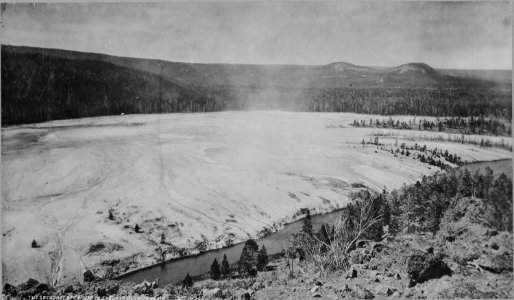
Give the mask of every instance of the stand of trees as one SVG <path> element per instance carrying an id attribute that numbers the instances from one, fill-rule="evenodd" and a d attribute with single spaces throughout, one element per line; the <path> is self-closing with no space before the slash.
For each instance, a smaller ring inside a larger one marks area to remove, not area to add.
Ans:
<path id="1" fill-rule="evenodd" d="M 466 169 L 456 169 L 448 173 L 425 176 L 413 185 L 406 186 L 388 193 L 384 190 L 381 194 L 372 194 L 365 189 L 351 196 L 353 201 L 343 210 L 341 219 L 331 226 L 325 223 L 315 235 L 309 227 L 308 220 L 304 222 L 304 228 L 300 234 L 293 236 L 293 246 L 286 252 L 293 258 L 299 254 L 300 260 L 305 260 L 320 271 L 344 269 L 349 267 L 349 252 L 356 247 L 358 240 L 368 240 L 381 241 L 384 236 L 384 228 L 388 228 L 388 235 L 420 233 L 437 233 L 444 222 L 450 223 L 463 217 L 468 209 L 472 210 L 470 222 L 477 222 L 495 230 L 513 232 L 512 196 L 513 188 L 512 178 L 503 173 L 497 176 L 488 166 L 483 173 L 479 169 L 473 173 Z M 451 230 L 445 234 L 460 234 Z"/>
<path id="2" fill-rule="evenodd" d="M 435 122 L 424 119 L 418 119 L 416 122 L 416 118 L 405 121 L 389 117 L 388 119 L 368 119 L 370 121 L 355 119 L 351 125 L 355 127 L 391 128 L 396 129 L 429 130 L 443 132 L 455 132 L 466 134 L 489 134 L 497 136 L 500 135 L 510 136 L 512 132 L 510 122 L 507 120 L 501 121 L 493 119 L 486 119 L 482 114 L 478 117 L 451 117 L 442 119 L 436 118 Z"/>
<path id="3" fill-rule="evenodd" d="M 512 232 L 512 179 L 503 173 L 495 177 L 491 168 L 486 168 L 485 173 L 477 171 L 472 174 L 466 169 L 457 169 L 451 172 L 422 178 L 423 179 L 410 186 L 405 186 L 401 189 L 392 191 L 388 197 L 392 214 L 390 229 L 393 233 L 403 230 L 410 232 L 426 231 L 434 233 L 438 231 L 443 215 L 456 199 L 470 197 L 482 199 L 491 215 L 485 217 L 493 228 Z"/>
<path id="4" fill-rule="evenodd" d="M 216 257 L 210 267 L 210 277 L 214 280 L 218 280 L 224 278 L 230 278 L 237 269 L 237 271 L 239 276 L 244 277 L 255 277 L 258 272 L 264 271 L 268 263 L 268 255 L 265 247 L 263 244 L 260 250 L 258 245 L 252 238 L 246 241 L 242 251 L 240 259 L 234 269 L 231 268 L 226 256 L 224 255 L 220 266 Z"/>
<path id="5" fill-rule="evenodd" d="M 373 87 L 310 88 L 261 86 L 197 85 L 185 84 L 157 74 L 117 65 L 99 60 L 86 60 L 47 56 L 42 53 L 17 53 L 2 51 L 2 125 L 21 124 L 54 120 L 108 115 L 177 112 L 204 112 L 230 110 L 269 109 L 315 112 L 349 112 L 386 115 L 466 116 L 512 119 L 511 93 L 488 87 L 445 87 L 407 88 Z M 498 124 L 480 121 L 472 126 L 494 129 Z"/>

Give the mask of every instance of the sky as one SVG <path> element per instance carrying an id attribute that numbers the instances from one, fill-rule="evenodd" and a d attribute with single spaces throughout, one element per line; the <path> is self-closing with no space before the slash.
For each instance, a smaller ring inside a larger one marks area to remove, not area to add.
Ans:
<path id="1" fill-rule="evenodd" d="M 103 53 L 122 56 L 163 59 L 170 61 L 210 63 L 285 64 L 320 65 L 341 61 L 368 66 L 394 66 L 410 62 L 424 62 L 436 68 L 479 69 L 512 69 L 512 2 L 341 2 L 271 2 L 267 1 L 221 2 L 205 2 L 137 3 L 97 3 L 7 4 L 2 11 L 2 44 L 33 46 Z"/>

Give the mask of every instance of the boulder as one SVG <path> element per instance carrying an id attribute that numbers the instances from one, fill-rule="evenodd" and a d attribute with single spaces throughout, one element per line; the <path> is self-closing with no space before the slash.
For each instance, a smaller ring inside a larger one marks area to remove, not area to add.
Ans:
<path id="1" fill-rule="evenodd" d="M 70 285 L 71 286 L 67 286 L 64 291 L 64 293 L 73 293 L 75 292 L 74 287 Z"/>
<path id="2" fill-rule="evenodd" d="M 41 293 L 47 291 L 49 291 L 50 290 L 48 285 L 44 283 L 39 283 L 36 287 L 35 291 L 37 292 L 35 293 Z"/>
<path id="3" fill-rule="evenodd" d="M 356 268 L 355 268 L 352 266 L 348 271 L 345 278 L 347 279 L 356 278 L 358 274 Z"/>
<path id="4" fill-rule="evenodd" d="M 264 288 L 264 286 L 263 282 L 256 282 L 252 285 L 252 289 L 255 290 L 259 290 L 263 288 Z"/>
<path id="5" fill-rule="evenodd" d="M 202 292 L 202 299 L 212 299 L 221 298 L 223 297 L 223 293 L 221 289 L 219 288 L 215 288 L 211 289 L 203 289 Z"/>
<path id="6" fill-rule="evenodd" d="M 375 252 L 379 253 L 384 249 L 384 245 L 382 243 L 376 242 L 375 242 L 372 247 L 372 250 Z"/>
<path id="7" fill-rule="evenodd" d="M 138 293 L 139 294 L 144 294 L 148 295 L 149 294 L 153 294 L 152 284 L 149 282 L 145 280 L 143 280 L 143 281 L 133 287 L 134 292 Z"/>
<path id="8" fill-rule="evenodd" d="M 238 299 L 245 300 L 249 300 L 253 297 L 252 296 L 248 291 L 244 290 L 243 291 L 239 293 L 239 295 Z"/>
<path id="9" fill-rule="evenodd" d="M 115 284 L 110 286 L 109 286 L 107 290 L 107 293 L 110 295 L 116 295 L 118 293 L 119 289 L 119 284 Z"/>
<path id="10" fill-rule="evenodd" d="M 19 285 L 18 285 L 17 289 L 20 291 L 26 291 L 31 289 L 37 286 L 40 283 L 36 280 L 31 278 L 26 281 L 28 282 L 23 283 Z"/>
<path id="11" fill-rule="evenodd" d="M 92 272 L 93 271 L 87 270 L 88 271 L 84 272 L 83 276 L 84 282 L 91 282 L 95 280 L 96 279 Z"/>
<path id="12" fill-rule="evenodd" d="M 512 272 L 513 270 L 513 264 L 512 257 L 508 255 L 481 255 L 478 259 L 473 262 L 482 268 L 488 271 L 493 273 Z"/>
<path id="13" fill-rule="evenodd" d="M 14 296 L 16 296 L 17 292 L 16 287 L 7 283 L 3 285 L 2 294 Z"/>
<path id="14" fill-rule="evenodd" d="M 368 240 L 358 240 L 355 244 L 356 247 L 358 248 L 362 248 L 367 247 L 370 243 L 372 241 Z"/>
<path id="15" fill-rule="evenodd" d="M 159 278 L 155 279 L 154 281 L 152 281 L 150 285 L 151 285 L 151 288 L 158 288 L 159 286 Z"/>
<path id="16" fill-rule="evenodd" d="M 392 296 L 395 291 L 395 289 L 392 289 L 385 285 L 381 284 L 381 285 L 376 286 L 374 290 L 377 295 L 388 296 Z"/>
<path id="17" fill-rule="evenodd" d="M 97 292 L 98 297 L 103 298 L 103 297 L 107 297 L 107 291 L 103 288 L 99 288 L 98 287 Z"/>
<path id="18" fill-rule="evenodd" d="M 230 298 L 232 295 L 229 289 L 227 288 L 223 290 L 222 289 L 222 293 L 223 297 L 228 298 Z"/>
<path id="19" fill-rule="evenodd" d="M 374 294 L 372 292 L 365 288 L 359 285 L 355 285 L 353 289 L 353 297 L 354 297 L 358 299 L 372 299 L 374 298 Z"/>
<path id="20" fill-rule="evenodd" d="M 445 275 L 451 276 L 452 272 L 443 260 L 443 254 L 434 255 L 421 252 L 418 252 L 413 254 L 408 258 L 407 263 L 407 272 L 409 276 L 410 280 L 409 286 L 414 286 L 419 283 L 432 279 L 439 278 Z"/>
<path id="21" fill-rule="evenodd" d="M 320 287 L 318 286 L 314 286 L 314 287 L 310 289 L 311 293 L 315 293 L 319 291 Z"/>

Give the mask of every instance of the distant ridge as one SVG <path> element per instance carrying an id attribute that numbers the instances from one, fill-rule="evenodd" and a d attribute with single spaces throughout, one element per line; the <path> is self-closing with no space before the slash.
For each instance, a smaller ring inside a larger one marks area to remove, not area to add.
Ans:
<path id="1" fill-rule="evenodd" d="M 386 107 L 363 104 L 356 105 L 354 101 L 380 101 L 380 97 L 374 97 L 370 90 L 411 89 L 425 90 L 425 95 L 434 90 L 471 89 L 495 89 L 510 93 L 510 82 L 504 81 L 505 73 L 488 72 L 485 81 L 480 72 L 475 73 L 434 69 L 423 63 L 410 63 L 393 67 L 377 67 L 359 66 L 346 62 L 337 62 L 321 66 L 291 65 L 213 64 L 172 62 L 155 59 L 143 59 L 55 49 L 2 45 L 2 124 L 19 124 L 49 120 L 129 113 L 194 112 L 251 109 L 277 109 L 311 111 L 347 111 L 369 113 L 418 113 L 417 105 Z M 412 95 L 395 90 L 396 98 L 402 101 L 412 101 Z M 436 110 L 426 110 L 435 115 Z M 394 92 L 378 92 L 389 95 Z"/>
<path id="2" fill-rule="evenodd" d="M 183 85 L 196 86 L 230 85 L 241 86 L 312 87 L 413 87 L 469 85 L 483 84 L 488 82 L 478 82 L 482 78 L 466 76 L 462 77 L 455 76 L 449 76 L 436 70 L 424 63 L 410 63 L 393 67 L 371 67 L 359 66 L 346 62 L 337 62 L 326 65 L 315 66 L 299 65 L 262 65 L 240 64 L 215 64 L 172 62 L 154 59 L 143 59 L 113 56 L 109 55 L 64 50 L 2 45 L 2 53 L 19 54 L 36 54 L 48 57 L 55 57 L 73 60 L 87 60 L 100 61 L 149 73 L 163 77 L 172 82 Z"/>

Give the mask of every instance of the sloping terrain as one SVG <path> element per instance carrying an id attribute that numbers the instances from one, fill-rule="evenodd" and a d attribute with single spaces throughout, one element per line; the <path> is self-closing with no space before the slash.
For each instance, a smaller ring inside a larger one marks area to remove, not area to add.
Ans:
<path id="1" fill-rule="evenodd" d="M 461 85 L 484 85 L 491 84 L 479 76 L 473 76 L 459 77 L 452 72 L 450 77 L 438 71 L 423 63 L 410 63 L 395 67 L 373 67 L 357 66 L 343 61 L 321 66 L 281 65 L 218 64 L 172 62 L 159 60 L 131 58 L 63 50 L 26 47 L 3 46 L 2 51 L 8 61 L 13 54 L 19 59 L 28 54 L 35 54 L 42 55 L 46 58 L 55 57 L 75 61 L 100 61 L 160 76 L 167 80 L 185 85 L 200 86 L 230 85 L 239 86 L 255 86 L 300 87 L 304 88 L 313 87 L 348 87 L 352 84 L 367 87 L 395 87 L 399 84 L 404 87 L 421 87 L 448 86 L 457 83 Z M 496 76 L 487 79 L 500 78 Z"/>
<path id="2" fill-rule="evenodd" d="M 320 66 L 273 65 L 197 64 L 133 58 L 51 49 L 11 46 L 3 45 L 2 50 L 2 125 L 22 124 L 54 120 L 107 115 L 173 112 L 205 112 L 231 110 L 266 109 L 394 114 L 439 115 L 473 115 L 482 114 L 510 119 L 510 82 L 489 80 L 500 77 L 481 78 L 474 76 L 460 77 L 439 72 L 424 63 L 411 63 L 395 67 L 363 67 L 341 62 Z M 416 98 L 430 104 L 433 109 L 424 108 Z"/>

